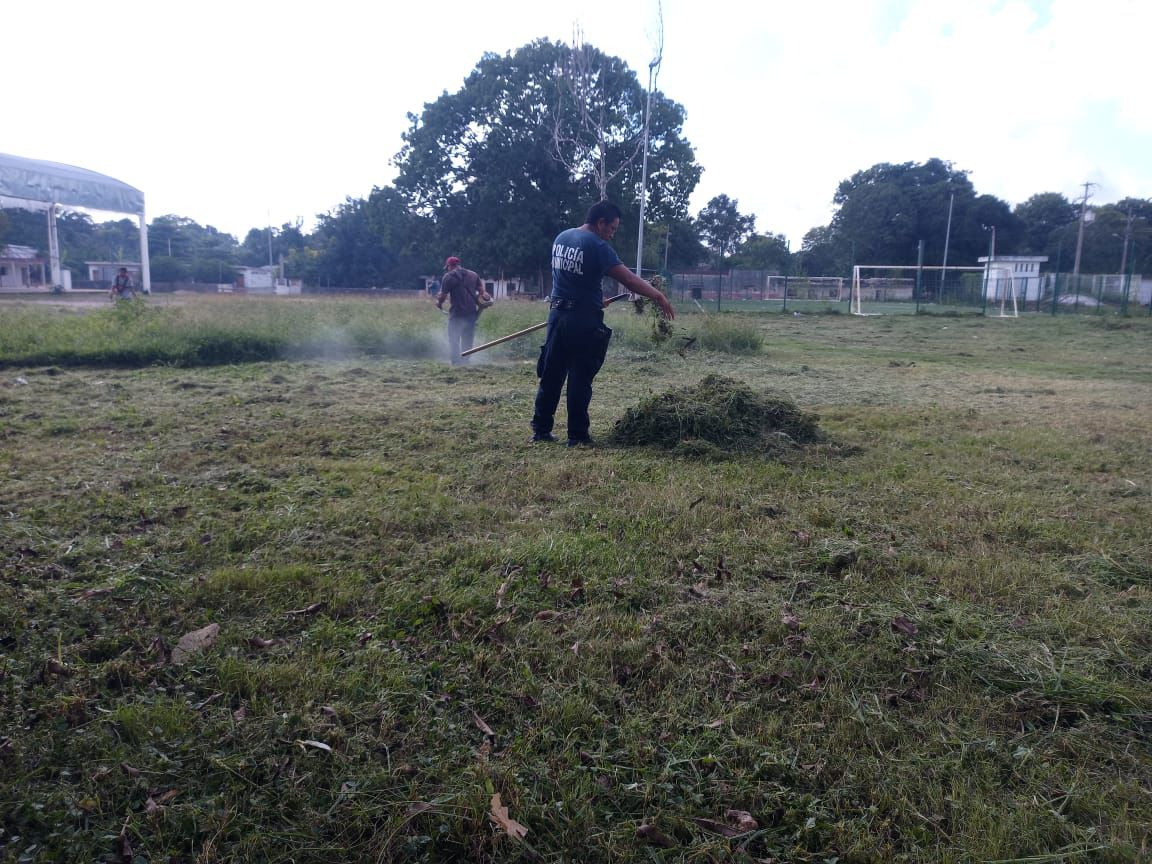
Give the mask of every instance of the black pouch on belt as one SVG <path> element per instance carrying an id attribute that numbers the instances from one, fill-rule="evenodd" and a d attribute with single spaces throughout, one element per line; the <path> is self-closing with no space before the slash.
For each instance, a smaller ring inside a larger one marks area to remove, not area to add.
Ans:
<path id="1" fill-rule="evenodd" d="M 591 342 L 590 358 L 595 374 L 602 366 L 606 358 L 607 352 L 613 331 L 601 322 L 593 332 Z"/>

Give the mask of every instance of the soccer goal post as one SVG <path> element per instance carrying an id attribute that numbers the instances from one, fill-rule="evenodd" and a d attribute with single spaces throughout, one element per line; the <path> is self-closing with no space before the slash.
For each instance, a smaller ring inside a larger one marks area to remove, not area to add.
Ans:
<path id="1" fill-rule="evenodd" d="M 1014 273 L 1009 268 L 992 268 L 988 271 L 986 291 L 987 299 L 998 301 L 998 312 L 991 317 L 1001 318 L 1019 318 L 1019 313 L 1017 299 L 1017 280 Z"/>
<path id="2" fill-rule="evenodd" d="M 850 310 L 851 314 L 864 316 L 884 314 L 884 304 L 904 304 L 937 303 L 942 302 L 944 285 L 950 276 L 963 278 L 964 274 L 983 274 L 984 267 L 892 265 L 854 265 L 852 281 Z M 865 303 L 871 311 L 865 312 Z"/>

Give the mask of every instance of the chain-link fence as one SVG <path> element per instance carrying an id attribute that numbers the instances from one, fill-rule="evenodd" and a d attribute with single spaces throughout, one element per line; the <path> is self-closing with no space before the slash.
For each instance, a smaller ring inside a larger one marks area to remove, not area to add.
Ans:
<path id="1" fill-rule="evenodd" d="M 734 269 L 723 271 L 695 271 L 672 274 L 670 288 L 673 299 L 689 304 L 694 304 L 704 311 L 785 311 L 795 308 L 838 310 L 846 307 L 849 296 L 850 280 L 839 277 L 792 277 L 765 270 Z"/>
<path id="2" fill-rule="evenodd" d="M 1040 274 L 1022 277 L 1003 269 L 963 268 L 928 268 L 903 267 L 886 269 L 874 268 L 856 278 L 783 276 L 769 271 L 737 269 L 721 271 L 704 270 L 670 274 L 670 296 L 681 304 L 694 305 L 702 311 L 727 311 L 868 314 L 986 314 L 990 315 L 1049 314 L 1152 314 L 1152 281 L 1139 274 Z"/>

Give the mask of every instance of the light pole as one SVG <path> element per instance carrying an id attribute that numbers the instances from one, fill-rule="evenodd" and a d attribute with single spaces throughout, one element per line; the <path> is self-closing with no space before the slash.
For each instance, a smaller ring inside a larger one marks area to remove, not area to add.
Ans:
<path id="1" fill-rule="evenodd" d="M 649 78 L 645 111 L 643 139 L 642 172 L 640 196 L 640 208 L 635 272 L 637 276 L 642 278 L 642 264 L 646 200 L 646 182 L 648 159 L 651 100 L 654 84 L 655 74 L 661 62 L 661 56 L 657 55 L 649 64 Z"/>
<path id="2" fill-rule="evenodd" d="M 950 199 L 944 245 L 940 285 L 938 290 L 937 303 L 942 303 L 943 289 L 947 276 L 947 263 L 954 202 L 954 191 L 950 195 Z"/>

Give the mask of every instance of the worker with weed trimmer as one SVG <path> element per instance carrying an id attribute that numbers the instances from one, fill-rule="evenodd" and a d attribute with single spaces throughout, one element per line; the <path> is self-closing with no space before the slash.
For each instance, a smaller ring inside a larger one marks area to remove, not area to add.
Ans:
<path id="1" fill-rule="evenodd" d="M 554 416 L 564 384 L 567 380 L 568 447 L 590 445 L 588 410 L 592 395 L 592 383 L 603 364 L 612 332 L 603 322 L 605 301 L 601 289 L 601 281 L 606 276 L 614 279 L 630 291 L 653 300 L 667 319 L 675 318 L 674 309 L 663 293 L 627 269 L 609 243 L 619 226 L 621 215 L 620 207 L 608 201 L 602 201 L 590 207 L 583 225 L 563 231 L 554 240 L 552 252 L 552 287 L 546 337 L 537 365 L 539 382 L 531 424 L 534 441 L 555 441 L 553 434 Z"/>
<path id="2" fill-rule="evenodd" d="M 492 299 L 487 293 L 478 274 L 461 266 L 461 258 L 451 255 L 445 262 L 445 271 L 436 300 L 437 308 L 442 310 L 445 299 L 450 299 L 448 326 L 449 356 L 453 365 L 469 362 L 465 352 L 472 348 L 477 320 L 481 311 L 491 305 Z"/>

